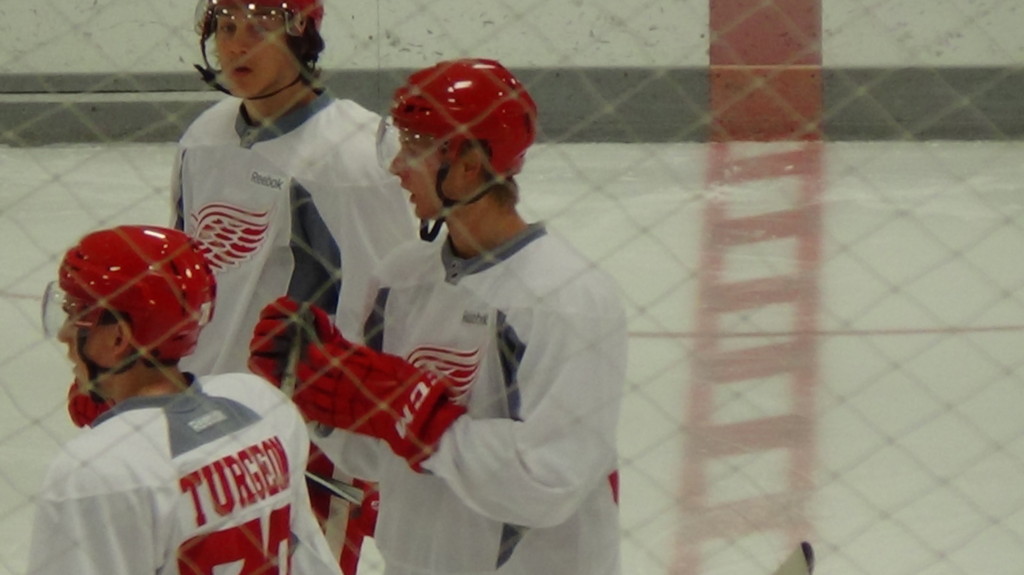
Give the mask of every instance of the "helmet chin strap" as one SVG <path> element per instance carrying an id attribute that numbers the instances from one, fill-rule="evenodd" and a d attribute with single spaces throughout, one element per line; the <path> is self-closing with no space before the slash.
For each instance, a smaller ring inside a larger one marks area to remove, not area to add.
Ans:
<path id="1" fill-rule="evenodd" d="M 421 240 L 427 242 L 431 242 L 435 240 L 439 234 L 447 215 L 456 204 L 456 202 L 445 195 L 442 188 L 442 184 L 447 177 L 450 167 L 449 163 L 445 163 L 438 170 L 435 180 L 435 193 L 441 199 L 442 205 L 439 216 L 431 222 L 431 219 L 421 219 L 419 232 Z"/>
<path id="2" fill-rule="evenodd" d="M 252 101 L 256 100 L 260 100 L 272 97 L 284 91 L 301 82 L 304 76 L 300 73 L 296 77 L 295 79 L 286 85 L 276 90 L 274 90 L 268 93 L 253 97 L 246 98 L 244 99 Z"/>
<path id="3" fill-rule="evenodd" d="M 203 59 L 204 65 L 194 64 L 194 68 L 198 71 L 201 77 L 202 81 L 211 87 L 221 92 L 229 95 L 233 95 L 230 90 L 217 80 L 218 72 L 210 65 L 206 49 L 205 35 L 204 40 L 200 42 L 200 46 Z M 301 70 L 293 81 L 282 87 L 268 93 L 249 98 L 245 100 L 260 100 L 272 97 L 297 84 L 303 81 L 309 72 L 305 70 Z"/>
<path id="4" fill-rule="evenodd" d="M 215 89 L 226 94 L 231 95 L 230 91 L 217 80 L 217 71 L 213 69 L 209 62 L 206 47 L 206 41 L 208 37 L 205 32 L 200 43 L 200 48 L 205 66 L 194 64 L 195 69 L 200 73 L 203 82 Z"/>
<path id="5" fill-rule="evenodd" d="M 432 242 L 439 234 L 444 221 L 444 215 L 435 220 L 425 219 L 420 219 L 419 235 L 421 240 L 427 242 Z"/>
<path id="6" fill-rule="evenodd" d="M 230 91 L 227 88 L 217 81 L 217 73 L 209 66 L 204 67 L 198 64 L 194 64 L 195 69 L 199 72 L 204 83 L 217 90 L 226 94 L 231 95 Z"/>
<path id="7" fill-rule="evenodd" d="M 217 72 L 207 65 L 206 68 L 196 64 L 194 66 L 200 74 L 203 82 L 219 91 L 229 95 L 233 95 L 230 90 L 217 80 Z M 256 100 L 260 100 L 272 97 L 282 92 L 303 81 L 304 75 L 300 72 L 291 82 L 280 88 L 261 95 L 245 98 L 243 99 L 252 101 Z"/>
<path id="8" fill-rule="evenodd" d="M 454 200 L 445 195 L 442 185 L 447 176 L 451 166 L 447 163 L 439 168 L 435 182 L 435 192 L 442 202 L 442 206 L 439 216 L 432 221 L 428 219 L 421 219 L 419 233 L 422 241 L 431 242 L 438 236 L 447 216 L 454 208 L 472 204 L 480 200 L 493 189 L 493 185 L 486 185 L 474 195 L 466 200 Z"/>

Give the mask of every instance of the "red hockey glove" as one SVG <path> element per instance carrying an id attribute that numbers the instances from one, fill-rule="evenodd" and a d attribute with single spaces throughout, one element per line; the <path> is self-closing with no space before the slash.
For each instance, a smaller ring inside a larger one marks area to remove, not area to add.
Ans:
<path id="1" fill-rule="evenodd" d="M 333 340 L 308 347 L 296 370 L 298 384 L 293 400 L 308 418 L 326 425 L 372 436 L 385 440 L 396 454 L 406 459 L 414 470 L 420 471 L 420 463 L 431 455 L 444 432 L 466 409 L 452 402 L 449 392 L 451 385 L 448 379 L 417 367 L 399 357 L 378 352 L 366 347 L 352 344 L 338 332 Z"/>
<path id="2" fill-rule="evenodd" d="M 112 405 L 95 395 L 81 391 L 78 381 L 76 380 L 72 382 L 67 397 L 67 406 L 69 415 L 73 423 L 79 428 L 86 427 L 91 427 L 96 418 L 110 409 Z"/>
<path id="3" fill-rule="evenodd" d="M 304 308 L 292 300 L 280 299 L 263 308 L 251 347 L 250 368 L 273 378 L 287 370 L 291 348 L 299 344 L 301 352 L 295 368 L 296 386 L 293 400 L 307 418 L 326 425 L 384 439 L 396 454 L 406 459 L 414 470 L 420 471 L 419 463 L 432 454 L 437 442 L 454 420 L 464 413 L 466 409 L 450 401 L 448 380 L 413 365 L 399 357 L 378 352 L 350 342 L 337 330 L 324 313 L 313 306 Z"/>
<path id="4" fill-rule="evenodd" d="M 305 348 L 311 345 L 319 345 L 319 333 L 329 338 L 334 337 L 337 331 L 330 318 L 322 309 L 295 301 L 287 297 L 281 297 L 266 306 L 261 312 L 250 343 L 250 356 L 247 365 L 252 372 L 269 380 L 280 388 L 287 378 L 294 377 L 295 373 L 288 373 L 296 367 L 290 364 L 297 360 L 296 353 L 302 354 Z"/>

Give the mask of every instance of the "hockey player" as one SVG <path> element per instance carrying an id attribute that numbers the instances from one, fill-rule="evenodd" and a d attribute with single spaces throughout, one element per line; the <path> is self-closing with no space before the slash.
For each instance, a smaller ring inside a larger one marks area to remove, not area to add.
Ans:
<path id="1" fill-rule="evenodd" d="M 181 139 L 172 176 L 173 225 L 197 239 L 204 248 L 220 284 L 219 316 L 203 332 L 198 352 L 184 361 L 186 366 L 201 374 L 246 369 L 248 339 L 260 308 L 282 294 L 314 303 L 334 314 L 344 330 L 356 330 L 370 272 L 384 255 L 403 241 L 414 239 L 414 227 L 396 179 L 376 163 L 375 136 L 380 117 L 351 101 L 334 99 L 317 86 L 317 62 L 324 45 L 319 29 L 324 15 L 322 0 L 199 0 L 195 18 L 205 65 L 198 67 L 206 80 L 231 95 L 198 117 Z M 77 426 L 87 425 L 103 408 L 72 402 L 71 415 Z M 220 69 L 209 64 L 209 47 Z"/>
<path id="2" fill-rule="evenodd" d="M 227 567 L 238 573 L 298 573 L 332 575 L 340 573 L 311 510 L 303 474 L 310 441 L 301 415 L 278 389 L 249 372 L 198 377 L 179 369 L 178 362 L 194 350 L 199 333 L 214 312 L 215 280 L 196 243 L 179 231 L 160 227 L 124 226 L 90 233 L 65 253 L 57 279 L 48 286 L 43 316 L 47 332 L 66 344 L 77 382 L 115 405 L 67 444 L 50 467 L 39 494 L 30 547 L 29 575 L 112 575 L 216 573 Z"/>
<path id="3" fill-rule="evenodd" d="M 396 179 L 375 162 L 375 136 L 380 117 L 350 100 L 337 100 L 319 88 L 317 63 L 324 44 L 320 31 L 324 14 L 323 0 L 199 0 L 195 19 L 205 66 L 199 67 L 207 81 L 233 96 L 213 106 L 192 124 L 180 141 L 172 182 L 175 225 L 203 244 L 221 286 L 217 317 L 200 337 L 200 349 L 182 365 L 202 374 L 246 369 L 247 343 L 261 307 L 282 294 L 326 308 L 344 329 L 357 328 L 371 272 L 386 253 L 405 240 L 413 240 L 415 228 Z M 348 505 L 315 488 L 314 506 L 347 572 L 354 572 L 362 534 L 372 531 L 372 500 L 361 511 L 366 521 L 347 522 Z M 328 461 L 314 453 L 309 469 L 322 476 L 335 474 Z"/>
<path id="4" fill-rule="evenodd" d="M 350 473 L 379 481 L 381 496 L 376 538 L 388 575 L 438 574 L 609 575 L 620 573 L 616 433 L 625 375 L 627 337 L 624 309 L 615 283 L 541 223 L 527 223 L 517 210 L 519 172 L 536 130 L 536 106 L 524 87 L 498 62 L 486 60 L 446 61 L 413 74 L 395 95 L 389 124 L 399 137 L 393 159 L 382 137 L 382 156 L 410 194 L 417 215 L 424 221 L 442 221 L 447 232 L 439 242 L 406 244 L 390 255 L 379 270 L 374 299 L 365 319 L 364 346 L 355 343 L 320 310 L 283 297 L 265 308 L 252 338 L 250 367 L 280 382 L 288 364 L 288 349 L 302 341 L 294 400 L 315 427 L 314 440 L 335 463 Z"/>
<path id="5" fill-rule="evenodd" d="M 201 115 L 182 136 L 173 174 L 174 227 L 184 230 L 204 246 L 221 288 L 217 317 L 200 337 L 200 349 L 183 364 L 203 374 L 246 369 L 247 343 L 261 307 L 282 295 L 313 303 L 335 315 L 343 330 L 357 329 L 370 275 L 381 258 L 401 242 L 414 239 L 414 226 L 396 178 L 377 165 L 374 142 L 380 117 L 349 100 L 337 100 L 318 88 L 316 63 L 324 44 L 319 32 L 324 13 L 321 0 L 199 0 L 196 24 L 205 56 L 209 44 L 219 68 L 206 64 L 206 75 L 232 95 Z"/>

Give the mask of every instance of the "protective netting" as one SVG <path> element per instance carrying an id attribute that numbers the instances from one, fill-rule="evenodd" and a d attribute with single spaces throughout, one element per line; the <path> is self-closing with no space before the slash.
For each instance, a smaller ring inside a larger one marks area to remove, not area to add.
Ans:
<path id="1" fill-rule="evenodd" d="M 1021 334 L 1024 329 L 1024 268 L 1014 259 L 1024 242 L 1021 90 L 1024 86 L 1024 9 L 1015 0 L 806 2 L 570 1 L 420 3 L 328 3 L 324 81 L 331 92 L 384 112 L 391 90 L 408 70 L 456 56 L 494 56 L 518 73 L 539 102 L 542 134 L 521 177 L 524 211 L 562 233 L 622 284 L 630 320 L 630 366 L 620 434 L 623 573 L 645 574 L 768 573 L 800 539 L 815 543 L 821 574 L 1016 574 L 1024 556 L 1024 437 Z M 0 358 L 0 574 L 23 572 L 35 496 L 47 462 L 76 431 L 68 421 L 63 400 L 71 376 L 62 345 L 42 338 L 39 301 L 64 249 L 90 230 L 125 223 L 169 223 L 169 183 L 175 140 L 195 115 L 222 96 L 204 88 L 191 66 L 199 61 L 191 1 L 46 0 L 5 6 L 0 24 L 0 182 L 0 325 L 4 327 Z M 380 560 L 370 549 L 362 573 L 381 572 Z"/>

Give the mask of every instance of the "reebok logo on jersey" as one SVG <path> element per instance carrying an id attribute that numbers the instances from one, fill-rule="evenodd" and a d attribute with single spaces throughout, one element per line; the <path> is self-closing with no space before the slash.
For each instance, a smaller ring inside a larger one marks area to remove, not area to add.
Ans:
<path id="1" fill-rule="evenodd" d="M 463 351 L 430 346 L 421 346 L 416 348 L 408 355 L 407 360 L 414 365 L 432 373 L 445 375 L 451 385 L 448 393 L 456 404 L 465 406 L 468 402 L 469 391 L 476 378 L 479 369 L 480 359 L 480 350 Z"/>
<path id="2" fill-rule="evenodd" d="M 262 174 L 256 171 L 252 171 L 250 178 L 252 182 L 262 186 L 274 189 L 283 190 L 284 180 L 276 177 Z"/>
<path id="3" fill-rule="evenodd" d="M 226 420 L 227 416 L 220 410 L 215 410 L 188 421 L 188 426 L 196 432 L 200 432 L 216 424 Z"/>
<path id="4" fill-rule="evenodd" d="M 463 312 L 462 321 L 463 323 L 473 325 L 487 325 L 488 321 L 488 314 L 481 312 L 476 312 L 467 310 Z"/>
<path id="5" fill-rule="evenodd" d="M 212 268 L 217 271 L 231 267 L 235 267 L 248 260 L 256 253 L 265 241 L 270 221 L 269 212 L 253 212 L 228 204 L 215 203 L 206 205 L 191 215 L 194 226 L 194 237 L 200 245 Z"/>

